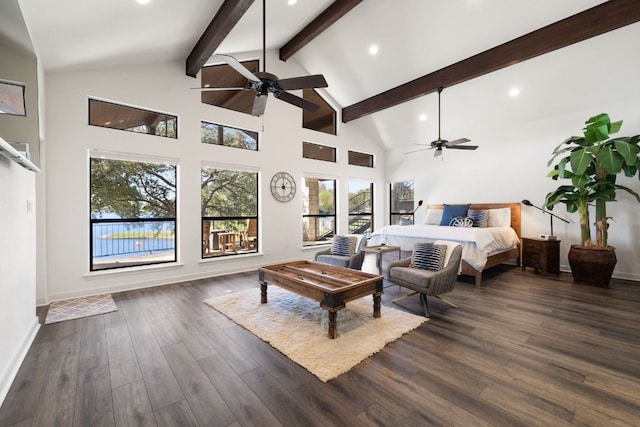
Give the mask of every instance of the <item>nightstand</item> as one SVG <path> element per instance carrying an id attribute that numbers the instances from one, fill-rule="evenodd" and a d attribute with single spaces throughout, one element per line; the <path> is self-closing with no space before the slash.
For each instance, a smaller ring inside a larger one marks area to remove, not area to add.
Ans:
<path id="1" fill-rule="evenodd" d="M 522 271 L 529 267 L 533 267 L 537 273 L 542 273 L 542 275 L 553 274 L 559 275 L 560 271 L 560 240 L 546 240 L 534 238 L 522 238 Z"/>

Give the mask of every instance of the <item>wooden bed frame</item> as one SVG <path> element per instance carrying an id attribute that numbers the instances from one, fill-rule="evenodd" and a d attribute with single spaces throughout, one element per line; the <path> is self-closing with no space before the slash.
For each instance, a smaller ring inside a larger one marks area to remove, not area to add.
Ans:
<path id="1" fill-rule="evenodd" d="M 517 247 L 497 254 L 489 256 L 486 264 L 483 270 L 479 271 L 463 260 L 461 267 L 461 274 L 475 277 L 475 287 L 481 286 L 482 280 L 482 271 L 508 261 L 515 259 L 518 266 L 522 265 L 520 257 L 521 252 L 519 243 Z M 471 204 L 469 209 L 476 210 L 481 210 L 503 208 L 510 208 L 511 212 L 511 226 L 517 234 L 519 242 L 521 238 L 521 203 L 480 203 L 478 204 Z M 442 209 L 444 205 L 427 205 L 427 209 Z"/>

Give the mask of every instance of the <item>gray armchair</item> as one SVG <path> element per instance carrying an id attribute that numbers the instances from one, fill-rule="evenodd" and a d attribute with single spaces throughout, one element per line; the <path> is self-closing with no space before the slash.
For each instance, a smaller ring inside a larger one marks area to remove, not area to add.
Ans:
<path id="1" fill-rule="evenodd" d="M 350 255 L 338 255 L 331 252 L 333 247 L 320 251 L 315 254 L 315 261 L 336 266 L 360 270 L 362 266 L 364 257 L 362 250 L 366 244 L 367 239 L 365 239 L 362 235 L 352 234 L 345 234 L 343 236 L 355 239 L 355 251 Z"/>
<path id="2" fill-rule="evenodd" d="M 445 266 L 440 270 L 434 271 L 417 268 L 410 266 L 411 258 L 407 258 L 390 263 L 388 273 L 388 280 L 393 283 L 410 289 L 415 292 L 395 299 L 392 302 L 396 303 L 401 300 L 405 299 L 414 295 L 419 294 L 424 307 L 425 316 L 429 317 L 427 300 L 427 296 L 433 296 L 455 308 L 456 305 L 440 296 L 442 294 L 453 291 L 457 278 L 461 261 L 462 247 L 458 243 L 445 241 L 437 241 L 433 244 L 443 244 L 447 246 L 447 250 L 445 256 Z"/>

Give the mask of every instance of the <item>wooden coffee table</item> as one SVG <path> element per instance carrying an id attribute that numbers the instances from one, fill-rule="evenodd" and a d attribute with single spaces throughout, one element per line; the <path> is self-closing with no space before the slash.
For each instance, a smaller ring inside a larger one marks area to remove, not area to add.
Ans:
<path id="1" fill-rule="evenodd" d="M 369 295 L 373 295 L 373 318 L 381 317 L 380 303 L 383 292 L 383 280 L 382 276 L 351 269 L 333 266 L 306 260 L 260 267 L 258 271 L 261 290 L 261 303 L 267 303 L 267 288 L 269 284 L 274 285 L 319 302 L 321 307 L 329 312 L 328 338 L 334 339 L 337 335 L 337 312 L 345 307 L 347 302 Z"/>

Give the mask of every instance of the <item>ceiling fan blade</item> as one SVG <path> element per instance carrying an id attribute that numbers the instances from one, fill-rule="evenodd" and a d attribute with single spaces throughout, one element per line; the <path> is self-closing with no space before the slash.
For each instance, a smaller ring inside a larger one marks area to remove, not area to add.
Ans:
<path id="1" fill-rule="evenodd" d="M 249 80 L 256 82 L 261 82 L 261 80 L 252 73 L 243 65 L 233 57 L 228 55 L 216 54 L 235 70 L 241 74 Z"/>
<path id="2" fill-rule="evenodd" d="M 278 93 L 274 93 L 274 96 L 286 102 L 304 109 L 308 111 L 314 112 L 320 109 L 318 105 L 295 95 L 291 94 L 287 92 L 282 91 Z"/>
<path id="3" fill-rule="evenodd" d="M 446 142 L 447 147 L 463 143 L 469 142 L 470 140 L 466 138 L 462 138 L 455 140 Z"/>
<path id="4" fill-rule="evenodd" d="M 418 152 L 429 150 L 432 148 L 430 146 L 429 148 L 425 148 L 414 150 L 408 152 L 402 153 L 405 154 L 409 154 L 413 153 Z"/>
<path id="5" fill-rule="evenodd" d="M 251 115 L 254 116 L 260 116 L 264 114 L 268 97 L 265 93 L 265 95 L 258 95 L 255 97 L 252 109 Z"/>
<path id="6" fill-rule="evenodd" d="M 474 150 L 478 148 L 480 146 L 473 146 L 469 145 L 467 146 L 449 146 L 446 148 L 450 149 L 469 150 Z"/>
<path id="7" fill-rule="evenodd" d="M 243 87 L 232 87 L 227 88 L 217 87 L 195 87 L 189 89 L 198 90 L 203 92 L 210 91 L 227 91 L 246 90 L 250 90 L 250 89 Z"/>
<path id="8" fill-rule="evenodd" d="M 277 82 L 280 88 L 284 90 L 291 90 L 313 88 L 320 88 L 329 87 L 323 75 L 318 74 L 316 75 L 304 76 L 291 78 L 281 79 Z"/>

